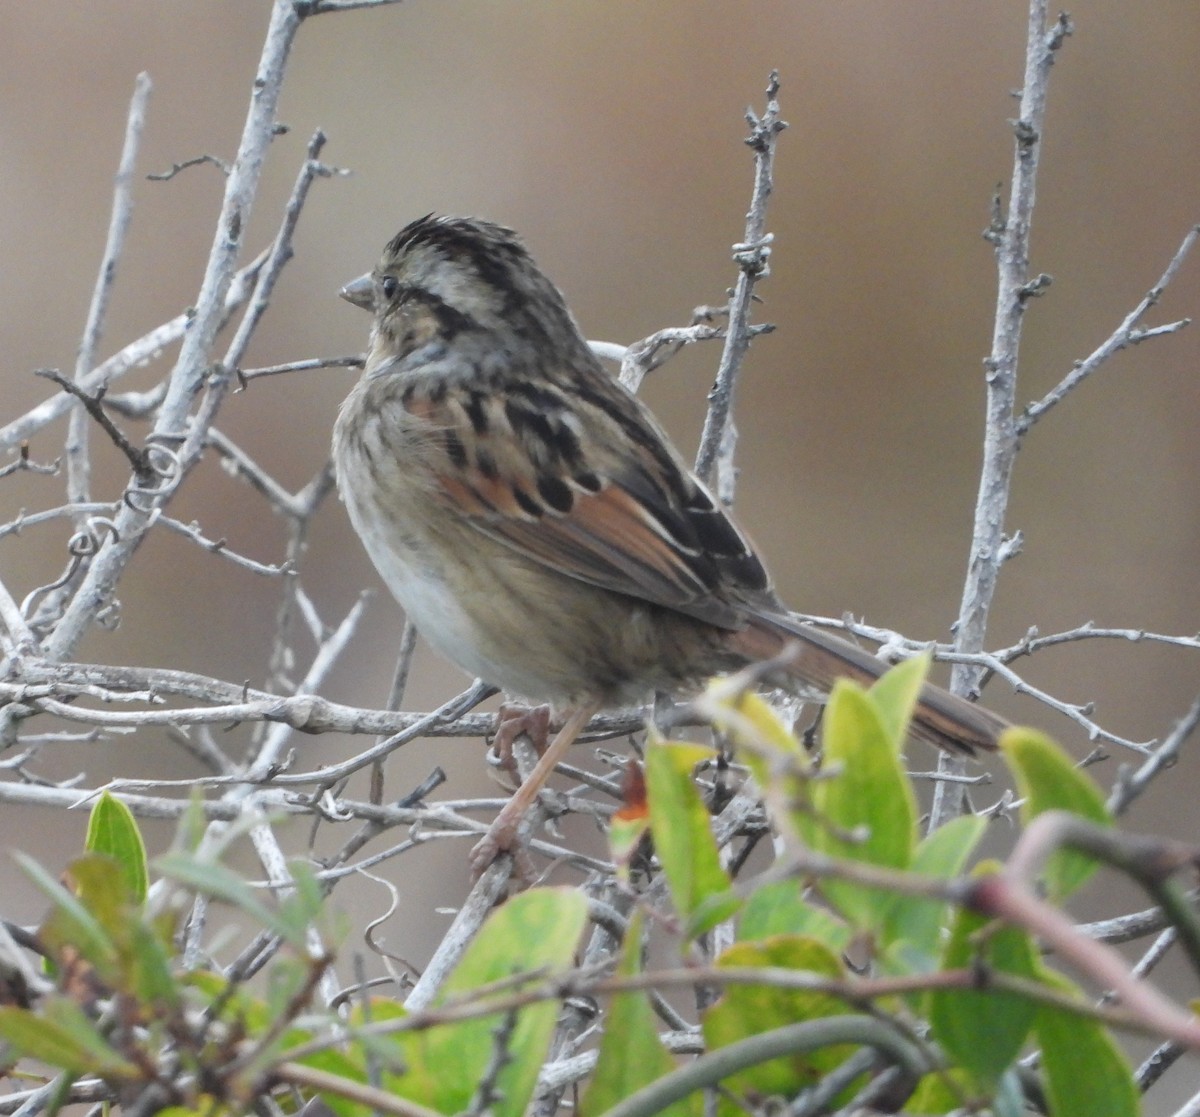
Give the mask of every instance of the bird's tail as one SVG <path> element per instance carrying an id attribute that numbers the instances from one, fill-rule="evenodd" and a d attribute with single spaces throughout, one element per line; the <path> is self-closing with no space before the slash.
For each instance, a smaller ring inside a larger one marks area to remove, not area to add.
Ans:
<path id="1" fill-rule="evenodd" d="M 774 658 L 792 644 L 793 658 L 784 670 L 811 691 L 827 695 L 838 677 L 847 677 L 866 686 L 886 672 L 888 665 L 862 648 L 816 627 L 793 620 L 784 614 L 760 614 L 732 639 L 736 647 L 752 661 Z M 932 684 L 924 684 L 913 717 L 910 734 L 952 753 L 973 755 L 979 750 L 994 750 L 1007 722 L 996 714 Z"/>

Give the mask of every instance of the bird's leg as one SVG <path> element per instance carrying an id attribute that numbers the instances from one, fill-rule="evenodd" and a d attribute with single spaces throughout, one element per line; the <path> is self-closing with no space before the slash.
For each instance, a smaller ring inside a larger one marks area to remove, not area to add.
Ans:
<path id="1" fill-rule="evenodd" d="M 500 852 L 516 852 L 521 821 L 556 766 L 560 762 L 598 708 L 598 704 L 592 703 L 580 707 L 575 710 L 542 754 L 538 762 L 528 776 L 497 815 L 487 833 L 471 851 L 470 860 L 474 872 L 477 876 L 491 863 Z"/>

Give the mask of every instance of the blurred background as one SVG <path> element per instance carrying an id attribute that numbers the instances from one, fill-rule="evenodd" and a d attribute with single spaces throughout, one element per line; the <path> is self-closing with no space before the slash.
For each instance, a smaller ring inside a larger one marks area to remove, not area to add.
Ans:
<path id="1" fill-rule="evenodd" d="M 980 459 L 984 356 L 989 352 L 995 283 L 992 249 L 981 237 L 997 183 L 1007 190 L 1027 16 L 1018 0 L 953 3 L 551 3 L 413 3 L 309 20 L 294 49 L 278 115 L 291 129 L 274 144 L 246 242 L 255 252 L 270 239 L 314 128 L 327 131 L 326 160 L 354 174 L 316 184 L 295 240 L 296 251 L 246 364 L 361 352 L 368 319 L 335 296 L 402 224 L 429 211 L 480 214 L 516 227 L 567 295 L 588 336 L 627 343 L 722 299 L 735 277 L 729 246 L 741 236 L 753 169 L 742 117 L 778 67 L 784 119 L 768 226 L 777 238 L 759 315 L 779 328 L 754 344 L 739 391 L 739 517 L 765 553 L 784 598 L 803 612 L 856 615 L 919 639 L 945 639 L 959 603 Z M 270 6 L 230 0 L 175 6 L 144 0 L 97 6 L 47 0 L 4 9 L 0 39 L 1 422 L 47 395 L 33 368 L 71 370 L 103 245 L 129 97 L 141 69 L 154 79 L 139 172 L 159 172 L 200 153 L 234 157 Z M 1020 398 L 1037 399 L 1104 339 L 1157 278 L 1200 211 L 1200 19 L 1193 4 L 1081 0 L 1052 80 L 1031 263 L 1055 282 L 1027 314 Z M 1198 631 L 1200 334 L 1193 329 L 1122 353 L 1035 428 L 1020 454 L 1009 527 L 1025 533 L 1025 552 L 1005 569 L 990 631 L 992 647 L 1088 622 L 1187 635 Z M 261 681 L 278 591 L 216 556 L 159 532 L 141 549 L 121 586 L 122 627 L 87 639 L 79 658 L 174 667 Z M 198 166 L 165 183 L 142 181 L 101 350 L 104 357 L 192 303 L 202 275 L 223 185 L 213 166 Z M 1138 741 L 1163 736 L 1200 690 L 1200 656 L 1194 651 L 1093 640 L 1018 664 L 1030 681 L 1071 702 L 1095 701 L 1098 722 Z M 330 370 L 263 380 L 228 400 L 218 425 L 293 489 L 323 466 L 333 417 L 355 374 Z M 284 533 L 256 496 L 210 463 L 191 476 L 172 512 L 264 563 L 282 560 Z M 303 569 L 305 585 L 331 624 L 377 579 L 335 500 L 319 515 Z M 384 702 L 402 617 L 385 592 L 381 591 L 325 696 L 368 706 Z M 146 736 L 43 755 L 40 771 L 58 778 L 197 774 L 173 745 Z M 649 379 L 644 393 L 683 448 L 694 449 L 719 349 L 688 351 Z M 1199 767 L 1191 754 L 1139 803 L 1129 825 L 1197 840 L 1192 790 Z M 451 844 L 403 863 L 405 908 L 455 904 L 466 889 L 465 846 Z M 61 570 L 66 526 L 0 539 L 0 570 L 18 597 Z M 26 849 L 52 866 L 78 848 L 85 822 L 5 808 L 0 844 Z M 437 763 L 452 769 L 451 795 L 486 787 L 477 741 L 404 752 L 389 771 L 397 795 Z M 1010 717 L 1046 728 L 1081 757 L 1090 749 L 1079 727 L 996 684 L 987 699 Z M 0 480 L 0 520 L 61 501 L 61 477 Z M 426 709 L 462 688 L 458 674 L 422 650 L 405 708 Z M 1189 261 L 1150 323 L 1195 315 L 1200 307 L 1200 256 Z M 97 496 L 114 498 L 127 473 L 97 435 Z M 360 749 L 364 741 L 297 739 L 300 764 Z M 61 453 L 63 423 L 40 433 L 31 450 L 42 461 Z M 41 906 L 22 889 L 7 915 L 30 919 Z M 144 388 L 163 376 L 162 363 L 122 382 Z M 1127 755 L 1091 771 L 1107 787 Z"/>

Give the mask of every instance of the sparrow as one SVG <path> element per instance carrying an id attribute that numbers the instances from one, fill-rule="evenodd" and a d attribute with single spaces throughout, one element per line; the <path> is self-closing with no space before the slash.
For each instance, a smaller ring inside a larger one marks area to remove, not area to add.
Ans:
<path id="1" fill-rule="evenodd" d="M 746 536 L 690 468 L 648 408 L 603 368 L 561 295 L 511 229 L 477 218 L 427 215 L 407 225 L 386 246 L 376 269 L 346 285 L 341 296 L 373 315 L 363 375 L 341 406 L 332 437 L 337 482 L 352 524 L 387 586 L 423 637 L 450 662 L 515 696 L 574 712 L 476 856 L 477 865 L 511 843 L 516 822 L 566 748 L 595 710 L 690 688 L 712 675 L 778 657 L 787 649 L 789 684 L 800 697 L 825 697 L 839 676 L 870 684 L 887 666 L 861 647 L 793 618 L 774 590 L 763 563 Z M 1003 718 L 932 685 L 925 685 L 910 733 L 950 752 L 995 749 Z"/>

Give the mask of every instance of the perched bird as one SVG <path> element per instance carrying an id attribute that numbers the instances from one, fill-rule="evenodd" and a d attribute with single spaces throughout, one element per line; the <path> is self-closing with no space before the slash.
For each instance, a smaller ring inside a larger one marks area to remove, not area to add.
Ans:
<path id="1" fill-rule="evenodd" d="M 870 683 L 886 669 L 880 660 L 847 641 L 791 619 L 751 544 L 690 469 L 649 410 L 600 365 L 557 288 L 542 272 L 513 230 L 479 219 L 428 215 L 406 226 L 387 245 L 375 270 L 344 287 L 342 297 L 374 313 L 364 373 L 341 407 L 332 439 L 338 482 L 350 519 L 384 581 L 427 641 L 455 664 L 512 694 L 575 712 L 498 822 L 476 864 L 510 843 L 519 817 L 567 746 L 596 709 L 694 685 L 710 675 L 775 656 L 794 643 L 789 671 L 799 694 L 823 697 L 840 675 Z M 922 692 L 911 732 L 944 749 L 966 753 L 993 748 L 1005 723 L 994 714 L 929 684 Z"/>

